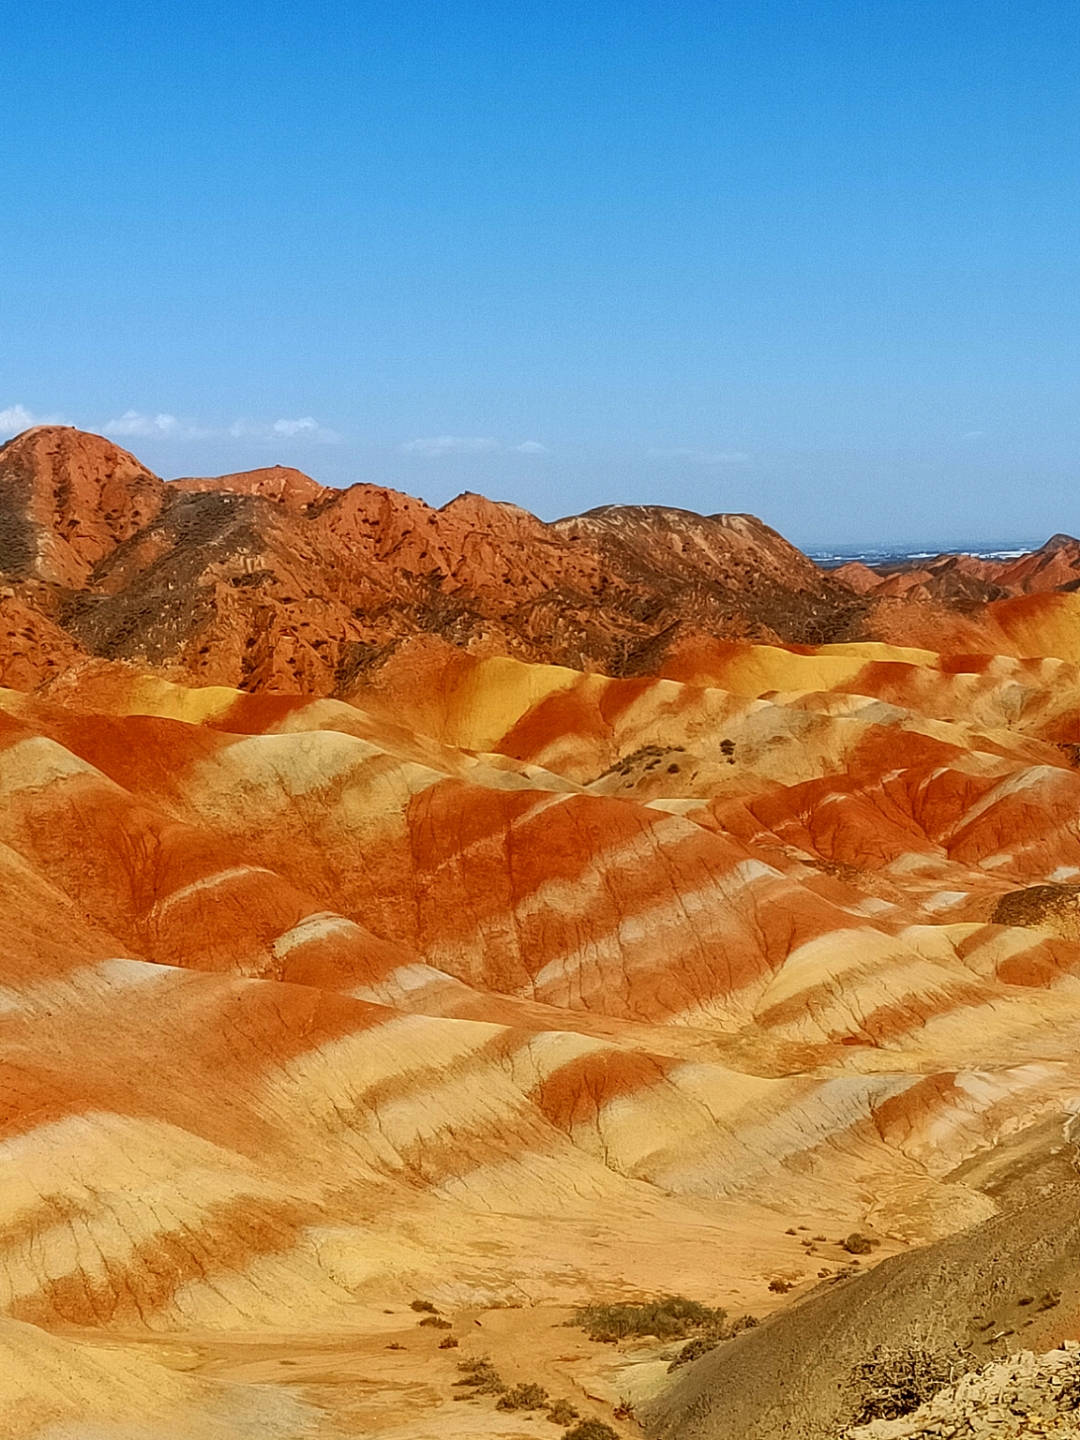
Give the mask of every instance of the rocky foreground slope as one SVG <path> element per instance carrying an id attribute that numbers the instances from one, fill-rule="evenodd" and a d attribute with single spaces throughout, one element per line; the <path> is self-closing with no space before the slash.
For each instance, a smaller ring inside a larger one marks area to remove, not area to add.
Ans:
<path id="1" fill-rule="evenodd" d="M 974 614 L 912 607 L 911 626 L 996 638 L 999 649 L 968 652 L 859 640 L 780 645 L 778 617 L 901 616 L 862 610 L 757 522 L 608 511 L 552 526 L 472 497 L 438 512 L 370 487 L 331 493 L 284 471 L 166 485 L 106 442 L 46 428 L 0 450 L 5 678 L 0 703 L 0 1435 L 18 1440 L 83 1436 L 523 1437 L 548 1424 L 482 1400 L 456 1405 L 457 1358 L 493 1353 L 509 1383 L 537 1381 L 627 1437 L 667 1374 L 667 1358 L 596 1345 L 561 1323 L 586 1301 L 677 1291 L 736 1315 L 780 1313 L 683 1373 L 695 1396 L 724 1358 L 773 1344 L 808 1306 L 843 1297 L 974 1225 L 999 1225 L 1006 1196 L 977 1166 L 1028 1136 L 1049 1136 L 1069 1194 L 1067 1117 L 1080 1109 L 1080 628 L 1071 591 L 996 601 Z M 1076 1321 L 1064 1286 L 1038 1338 L 1054 1345 Z M 772 643 L 732 639 L 726 610 Z M 836 1243 L 856 1230 L 868 1239 L 861 1259 Z"/>
<path id="2" fill-rule="evenodd" d="M 1080 1433 L 1080 1359 L 1075 1341 L 1069 1347 L 1038 1355 L 1028 1351 L 1004 1361 L 992 1362 L 979 1373 L 972 1373 L 950 1384 L 908 1416 L 877 1420 L 849 1429 L 844 1440 L 934 1440 L 961 1435 L 991 1435 L 1006 1440 L 1027 1436 L 1056 1436 L 1063 1440 L 1074 1440 Z"/>

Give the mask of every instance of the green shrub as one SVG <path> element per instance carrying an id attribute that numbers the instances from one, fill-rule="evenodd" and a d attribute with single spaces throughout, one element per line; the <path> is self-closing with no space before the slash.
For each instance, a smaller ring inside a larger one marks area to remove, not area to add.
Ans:
<path id="1" fill-rule="evenodd" d="M 509 1388 L 491 1363 L 487 1356 L 462 1360 L 458 1365 L 459 1371 L 463 1372 L 463 1377 L 454 1383 L 457 1387 L 469 1387 L 473 1394 L 501 1394 Z"/>
<path id="2" fill-rule="evenodd" d="M 604 1422 L 593 1418 L 589 1418 L 581 1421 L 571 1429 L 565 1431 L 562 1440 L 620 1440 L 615 1430 Z"/>
<path id="3" fill-rule="evenodd" d="M 532 1382 L 523 1382 L 505 1391 L 498 1400 L 496 1408 L 503 1411 L 522 1410 L 530 1411 L 548 1408 L 548 1395 L 544 1388 Z"/>
<path id="4" fill-rule="evenodd" d="M 714 1309 L 680 1296 L 663 1296 L 653 1301 L 637 1304 L 616 1304 L 587 1306 L 578 1310 L 572 1324 L 581 1326 L 594 1341 L 610 1343 L 627 1338 L 653 1336 L 661 1340 L 674 1340 L 688 1337 L 696 1331 L 707 1327 L 720 1328 L 727 1313 L 722 1309 Z"/>
<path id="5" fill-rule="evenodd" d="M 560 1399 L 551 1403 L 548 1409 L 547 1419 L 553 1423 L 559 1425 L 568 1426 L 578 1417 L 578 1413 L 574 1406 L 566 1399 Z"/>

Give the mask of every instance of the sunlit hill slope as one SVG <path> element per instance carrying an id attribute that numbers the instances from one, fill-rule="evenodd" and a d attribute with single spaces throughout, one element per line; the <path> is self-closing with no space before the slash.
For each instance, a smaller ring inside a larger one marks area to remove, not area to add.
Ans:
<path id="1" fill-rule="evenodd" d="M 1061 588 L 982 601 L 856 594 L 753 519 L 613 510 L 551 525 L 472 496 L 437 511 L 369 485 L 333 493 L 290 471 L 166 484 L 99 438 L 43 428 L 0 449 L 0 876 L 5 922 L 0 932 L 0 1434 L 19 1440 L 150 1423 L 153 1436 L 529 1434 L 520 1417 L 475 1414 L 427 1380 L 394 1410 L 349 1411 L 341 1387 L 214 1380 L 166 1360 L 185 1336 L 381 1335 L 419 1294 L 452 1314 L 671 1290 L 760 1315 L 777 1303 L 776 1278 L 803 1294 L 823 1277 L 794 1230 L 868 1233 L 894 1254 L 993 1215 L 995 1200 L 952 1173 L 1008 1136 L 1080 1107 L 1080 598 Z"/>

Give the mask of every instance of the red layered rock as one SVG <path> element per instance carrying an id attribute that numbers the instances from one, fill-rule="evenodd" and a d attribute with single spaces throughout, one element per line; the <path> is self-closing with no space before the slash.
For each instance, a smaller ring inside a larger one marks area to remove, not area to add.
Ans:
<path id="1" fill-rule="evenodd" d="M 14 579 L 35 578 L 75 589 L 85 586 L 97 564 L 154 519 L 164 504 L 166 486 L 129 453 L 100 437 L 61 427 L 44 426 L 25 432 L 0 449 L 0 572 Z"/>
<path id="2" fill-rule="evenodd" d="M 126 660 L 167 674 L 257 689 L 341 694 L 356 675 L 389 648 L 420 634 L 436 635 L 460 648 L 610 671 L 651 666 L 654 647 L 687 630 L 800 641 L 833 638 L 850 633 L 858 608 L 848 592 L 762 523 L 745 516 L 700 517 L 679 510 L 609 508 L 549 526 L 519 508 L 465 493 L 440 509 L 369 483 L 333 491 L 286 467 L 163 483 L 110 442 L 61 427 L 41 427 L 0 450 L 0 574 L 17 587 L 33 577 L 46 583 L 46 592 L 18 596 L 66 633 L 69 645 L 89 656 Z M 53 667 L 44 662 L 26 677 L 26 684 L 46 678 Z"/>

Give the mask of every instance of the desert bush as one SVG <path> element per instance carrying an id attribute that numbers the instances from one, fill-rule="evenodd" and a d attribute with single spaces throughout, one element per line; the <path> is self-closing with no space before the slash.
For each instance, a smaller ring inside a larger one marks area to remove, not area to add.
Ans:
<path id="1" fill-rule="evenodd" d="M 578 1422 L 573 1428 L 565 1431 L 562 1440 L 619 1440 L 617 1432 L 603 1421 L 591 1418 L 587 1418 Z"/>
<path id="2" fill-rule="evenodd" d="M 530 1411 L 547 1408 L 548 1398 L 546 1390 L 539 1385 L 531 1382 L 523 1382 L 505 1391 L 498 1400 L 496 1408 L 503 1411 L 522 1410 Z"/>
<path id="3" fill-rule="evenodd" d="M 769 1283 L 769 1290 L 774 1293 L 781 1294 L 787 1294 L 793 1287 L 793 1283 L 778 1277 L 774 1277 Z"/>
<path id="4" fill-rule="evenodd" d="M 857 1397 L 853 1424 L 860 1425 L 878 1419 L 895 1419 L 911 1413 L 940 1390 L 953 1383 L 977 1364 L 971 1354 L 956 1345 L 939 1351 L 912 1346 L 900 1347 L 879 1346 L 868 1358 L 855 1366 L 852 1372 L 852 1384 Z"/>
<path id="5" fill-rule="evenodd" d="M 872 1243 L 870 1239 L 859 1232 L 853 1232 L 842 1241 L 842 1249 L 853 1255 L 861 1255 L 870 1254 L 872 1247 Z"/>
<path id="6" fill-rule="evenodd" d="M 578 1413 L 574 1406 L 564 1398 L 550 1403 L 547 1414 L 547 1419 L 557 1425 L 569 1426 L 578 1417 Z"/>
<path id="7" fill-rule="evenodd" d="M 458 1370 L 463 1372 L 462 1378 L 454 1382 L 455 1386 L 469 1388 L 473 1394 L 503 1394 L 508 1388 L 487 1356 L 459 1361 Z"/>
<path id="8" fill-rule="evenodd" d="M 446 1335 L 439 1343 L 438 1349 L 447 1349 L 458 1348 L 460 1343 L 458 1339 L 451 1335 Z"/>
<path id="9" fill-rule="evenodd" d="M 669 1373 L 697 1359 L 716 1348 L 721 1341 L 721 1337 L 712 1333 L 701 1335 L 690 1340 L 683 1346 L 669 1364 L 668 1369 Z"/>
<path id="10" fill-rule="evenodd" d="M 451 1323 L 436 1314 L 425 1315 L 419 1322 L 420 1327 L 425 1327 L 448 1330 L 452 1328 Z"/>
<path id="11" fill-rule="evenodd" d="M 720 1344 L 747 1329 L 756 1327 L 759 1323 L 755 1316 L 748 1314 L 738 1318 L 729 1324 L 725 1321 L 717 1325 L 708 1327 L 681 1347 L 668 1366 L 669 1373 L 713 1350 Z"/>
<path id="12" fill-rule="evenodd" d="M 410 1302 L 410 1307 L 414 1312 L 436 1314 L 438 1313 L 437 1307 L 431 1302 L 426 1300 L 415 1299 Z"/>
<path id="13" fill-rule="evenodd" d="M 608 1343 L 627 1338 L 653 1336 L 661 1340 L 672 1340 L 688 1337 L 696 1330 L 710 1327 L 720 1328 L 727 1313 L 721 1308 L 714 1309 L 680 1296 L 664 1296 L 642 1304 L 617 1304 L 588 1306 L 578 1310 L 571 1324 L 583 1327 L 591 1339 Z"/>

